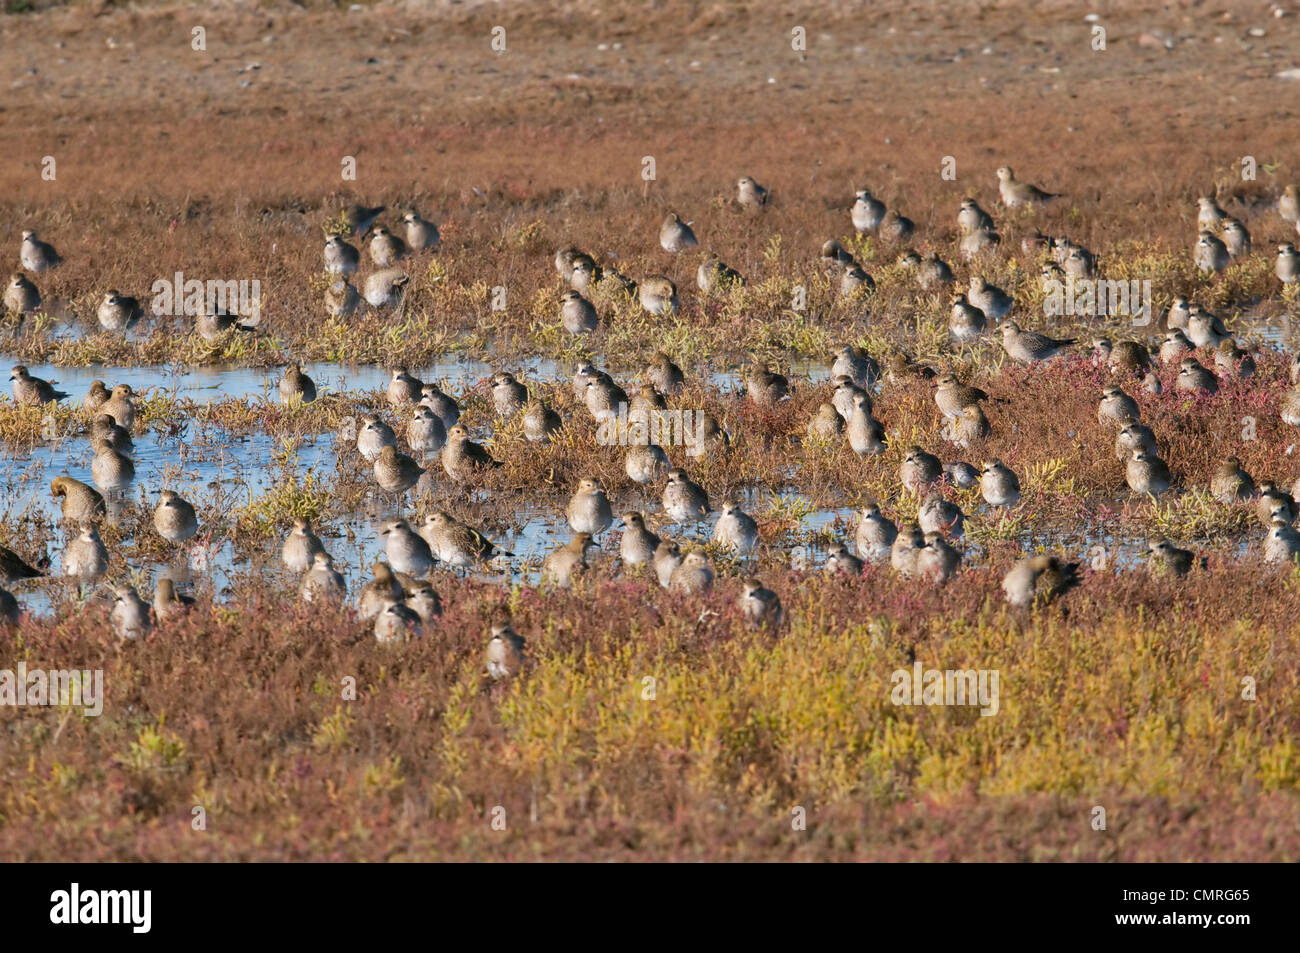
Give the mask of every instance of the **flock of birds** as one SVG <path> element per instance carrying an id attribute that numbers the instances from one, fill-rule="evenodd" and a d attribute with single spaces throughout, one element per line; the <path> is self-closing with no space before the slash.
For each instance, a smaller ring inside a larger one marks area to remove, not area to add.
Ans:
<path id="1" fill-rule="evenodd" d="M 896 524 L 873 502 L 859 509 L 853 553 L 845 543 L 830 547 L 826 570 L 857 574 L 865 561 L 886 561 L 898 573 L 943 583 L 961 568 L 965 513 L 933 490 L 943 481 L 978 491 L 990 508 L 1014 508 L 1021 496 L 1018 476 L 1000 460 L 946 463 L 919 446 L 911 446 L 898 469 L 899 483 L 925 497 L 914 520 Z M 438 509 L 417 525 L 393 519 L 382 530 L 386 560 L 377 562 L 356 606 L 381 642 L 400 642 L 420 635 L 442 612 L 441 600 L 428 578 L 435 566 L 469 570 L 509 556 L 478 529 Z M 372 466 L 376 486 L 399 497 L 433 478 L 425 463 L 435 453 L 448 479 L 469 488 L 499 463 L 461 422 L 457 399 L 399 369 L 392 369 L 386 403 L 410 414 L 402 440 L 378 413 L 365 415 L 356 434 L 356 451 Z M 880 380 L 918 373 L 929 379 L 951 443 L 966 450 L 990 435 L 984 391 L 895 352 L 884 368 L 861 348 L 846 345 L 831 358 L 832 393 L 807 424 L 811 439 L 845 441 L 858 456 L 884 453 L 889 439 L 873 413 L 873 394 Z M 90 419 L 93 487 L 64 474 L 50 484 L 65 519 L 80 528 L 62 553 L 62 572 L 87 584 L 107 575 L 110 556 L 95 526 L 107 513 L 103 493 L 119 493 L 136 478 L 132 454 L 136 394 L 124 383 L 111 389 L 97 380 L 83 400 Z M 334 278 L 324 301 L 329 314 L 346 318 L 365 302 L 376 309 L 399 305 L 408 277 L 400 263 L 439 244 L 438 227 L 411 210 L 402 216 L 405 239 L 376 222 L 385 209 L 355 205 L 342 211 L 322 253 L 325 271 Z M 1231 338 L 1219 317 L 1178 297 L 1165 317 L 1166 336 L 1154 354 L 1142 341 L 1094 341 L 1093 355 L 1146 392 L 1160 392 L 1156 364 L 1178 363 L 1177 389 L 1214 393 L 1221 375 L 1250 376 L 1255 360 Z M 662 274 L 634 281 L 571 246 L 557 251 L 554 265 L 569 287 L 561 299 L 559 324 L 572 335 L 589 334 L 601 325 L 592 290 L 607 283 L 656 316 L 675 312 L 680 305 L 676 284 Z M 967 292 L 954 294 L 948 328 L 954 342 L 976 338 L 997 326 L 1006 355 L 1020 363 L 1050 362 L 1077 343 L 1024 329 L 1010 318 L 1014 297 L 974 272 Z M 624 567 L 647 567 L 667 589 L 697 594 L 710 589 L 716 576 L 707 554 L 651 530 L 642 511 L 621 515 L 620 554 Z M 587 360 L 573 377 L 573 396 L 600 422 L 626 404 L 630 420 L 646 421 L 684 387 L 685 374 L 661 351 L 645 367 L 634 396 Z M 1117 383 L 1102 391 L 1097 419 L 1116 430 L 1116 453 L 1132 491 L 1159 497 L 1173 481 L 1136 399 Z M 1300 490 L 1255 480 L 1231 457 L 1215 472 L 1210 489 L 1220 502 L 1253 500 L 1267 532 L 1265 560 L 1282 563 L 1300 557 L 1300 535 L 1293 527 Z M 615 509 L 599 479 L 583 477 L 564 511 L 574 537 L 543 560 L 542 575 L 552 585 L 566 588 L 599 557 L 596 538 L 615 523 Z M 714 509 L 704 488 L 648 439 L 626 447 L 625 472 L 644 488 L 662 483 L 662 513 L 680 527 L 701 523 Z M 282 563 L 300 576 L 302 600 L 345 602 L 346 583 L 308 520 L 298 519 L 282 545 Z M 1079 564 L 1057 555 L 1033 555 L 1015 562 L 1002 581 L 1006 601 L 1017 608 L 1053 599 L 1080 584 Z M 1196 266 L 1218 272 L 1252 249 L 1245 226 L 1207 196 L 1199 200 Z M 116 586 L 111 619 L 122 638 L 141 638 L 157 623 L 188 611 L 194 602 L 163 577 L 150 605 L 130 586 Z M 498 373 L 489 382 L 493 410 L 504 421 L 521 415 L 525 438 L 545 444 L 566 422 L 510 373 Z M 861 188 L 849 213 L 855 231 L 905 246 L 916 232 L 914 223 Z M 1044 277 L 1095 277 L 1097 256 L 1068 238 L 1024 237 L 1022 251 L 1046 258 Z M 968 263 L 1002 244 L 991 214 L 966 197 L 957 216 L 960 252 Z M 173 490 L 160 492 L 152 525 L 164 540 L 182 546 L 200 530 L 195 507 Z M 759 524 L 731 499 L 713 526 L 712 539 L 745 560 L 760 548 Z M 518 675 L 525 658 L 523 640 L 507 621 L 491 629 L 486 668 L 495 679 Z M 744 580 L 739 605 L 751 626 L 776 631 L 785 619 L 779 596 L 756 578 Z M 840 276 L 839 292 L 847 298 L 871 292 L 874 280 L 840 241 L 831 240 L 822 248 L 822 262 Z M 760 362 L 746 372 L 746 399 L 769 406 L 790 397 L 789 381 Z M 113 289 L 98 306 L 97 319 L 106 330 L 126 331 L 144 315 L 139 302 Z M 1007 208 L 1042 205 L 1058 198 L 1002 169 L 996 172 L 1000 199 Z M 907 250 L 901 258 L 925 289 L 953 285 L 953 269 L 936 255 Z M 15 402 L 40 405 L 70 396 L 18 366 L 11 374 Z M 34 276 L 61 265 L 59 253 L 32 230 L 24 231 L 19 262 Z M 15 273 L 2 298 L 9 312 L 31 313 L 41 306 L 40 292 L 23 271 Z M 744 278 L 710 252 L 698 267 L 696 284 L 708 295 Z M 660 246 L 674 255 L 699 245 L 690 223 L 669 212 L 659 231 Z M 1152 560 L 1181 575 L 1200 563 L 1192 552 L 1156 538 L 1148 543 Z M 285 402 L 316 400 L 314 382 L 295 363 L 278 384 Z M 4 585 L 45 574 L 0 546 L 0 578 Z M 211 339 L 246 327 L 234 313 L 198 316 L 195 330 Z M 1287 425 L 1300 426 L 1300 361 L 1297 354 L 1280 414 Z M 1300 281 L 1300 258 L 1291 242 L 1278 245 L 1275 274 L 1284 285 Z M 737 182 L 736 202 L 759 212 L 772 200 L 768 190 L 747 176 Z M 700 432 L 706 448 L 725 454 L 731 437 L 713 416 L 700 413 Z M 1300 232 L 1300 197 L 1292 184 L 1276 202 L 1280 218 Z M 349 279 L 361 268 L 361 251 L 346 239 L 368 234 L 372 271 L 359 292 Z M 17 622 L 20 610 L 13 594 L 0 588 L 0 614 Z M 1194 355 L 1212 353 L 1213 371 Z"/>

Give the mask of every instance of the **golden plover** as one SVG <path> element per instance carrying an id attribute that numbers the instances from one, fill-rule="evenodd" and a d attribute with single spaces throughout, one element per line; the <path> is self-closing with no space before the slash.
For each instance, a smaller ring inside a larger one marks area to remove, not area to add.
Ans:
<path id="1" fill-rule="evenodd" d="M 59 401 L 70 395 L 54 388 L 53 383 L 30 375 L 27 366 L 19 365 L 14 367 L 11 373 L 15 402 L 25 404 L 39 404 Z"/>
<path id="2" fill-rule="evenodd" d="M 340 604 L 346 600 L 346 584 L 342 575 L 334 568 L 333 561 L 327 552 L 322 551 L 314 554 L 311 568 L 302 578 L 299 588 L 300 598 L 307 603 L 321 603 L 328 602 Z"/>
<path id="3" fill-rule="evenodd" d="M 839 288 L 841 298 L 848 299 L 856 296 L 874 291 L 875 285 L 874 279 L 856 262 L 849 262 L 844 267 Z"/>
<path id="4" fill-rule="evenodd" d="M 400 519 L 386 524 L 380 534 L 386 537 L 385 550 L 389 565 L 396 570 L 418 578 L 427 574 L 433 567 L 433 557 L 427 542 L 420 536 L 414 532 L 406 520 Z"/>
<path id="5" fill-rule="evenodd" d="M 135 448 L 130 432 L 125 428 L 120 426 L 109 413 L 99 413 L 92 419 L 90 433 L 92 446 L 99 441 L 107 442 L 113 449 L 125 454 L 131 454 Z"/>
<path id="6" fill-rule="evenodd" d="M 83 524 L 78 536 L 66 545 L 62 559 L 62 567 L 65 575 L 77 577 L 83 580 L 96 580 L 106 575 L 108 569 L 109 555 L 105 546 L 93 524 Z"/>
<path id="7" fill-rule="evenodd" d="M 586 533 L 594 536 L 608 528 L 612 521 L 612 511 L 609 501 L 599 480 L 594 477 L 585 477 L 580 480 L 577 489 L 566 507 L 566 516 L 570 526 L 575 533 Z"/>
<path id="8" fill-rule="evenodd" d="M 83 402 L 83 407 L 93 416 L 99 413 L 104 404 L 110 400 L 111 394 L 102 380 L 94 380 Z"/>
<path id="9" fill-rule="evenodd" d="M 717 255 L 710 253 L 706 259 L 698 266 L 696 276 L 698 290 L 707 295 L 716 294 L 744 283 L 743 277 L 734 269 L 722 262 Z"/>
<path id="10" fill-rule="evenodd" d="M 965 294 L 959 293 L 953 296 L 949 319 L 949 332 L 956 341 L 972 340 L 985 332 L 987 326 L 987 320 L 983 310 L 969 303 Z"/>
<path id="11" fill-rule="evenodd" d="M 1172 328 L 1166 335 L 1159 349 L 1159 357 L 1162 363 L 1169 364 L 1181 361 L 1186 352 L 1192 349 L 1192 344 L 1182 329 Z"/>
<path id="12" fill-rule="evenodd" d="M 92 460 L 91 469 L 93 481 L 99 489 L 112 491 L 125 488 L 135 477 L 135 470 L 133 462 L 128 456 L 114 449 L 109 442 L 101 440 L 94 444 L 95 455 Z"/>
<path id="13" fill-rule="evenodd" d="M 561 325 L 567 333 L 574 335 L 591 333 L 597 330 L 599 323 L 599 318 L 593 304 L 576 290 L 569 290 L 561 297 L 560 319 Z"/>
<path id="14" fill-rule="evenodd" d="M 624 390 L 605 374 L 598 377 L 588 378 L 584 392 L 584 401 L 590 413 L 598 419 L 606 415 L 618 413 L 620 406 L 628 404 L 628 396 Z"/>
<path id="15" fill-rule="evenodd" d="M 1115 447 L 1117 459 L 1125 463 L 1132 455 L 1135 450 L 1144 450 L 1153 455 L 1157 454 L 1157 449 L 1153 431 L 1147 426 L 1135 421 L 1125 426 L 1117 435 Z"/>
<path id="16" fill-rule="evenodd" d="M 656 549 L 660 543 L 660 538 L 646 527 L 643 514 L 633 511 L 624 514 L 622 518 L 623 528 L 620 543 L 620 555 L 625 566 L 639 566 L 652 563 Z"/>
<path id="17" fill-rule="evenodd" d="M 1006 321 L 1001 325 L 1003 349 L 1014 360 L 1027 363 L 1050 360 L 1070 345 L 1077 339 L 1055 339 L 1035 332 L 1022 330 L 1014 321 Z"/>
<path id="18" fill-rule="evenodd" d="M 595 559 L 598 549 L 589 533 L 582 532 L 575 535 L 570 541 L 551 553 L 543 560 L 541 578 L 555 587 L 563 589 L 571 588 L 575 577 L 590 568 L 590 561 Z"/>
<path id="19" fill-rule="evenodd" d="M 896 243 L 905 243 L 911 240 L 915 232 L 915 225 L 913 221 L 899 213 L 894 209 L 889 209 L 881 220 L 877 230 L 878 235 L 885 241 Z"/>
<path id="20" fill-rule="evenodd" d="M 339 278 L 330 285 L 325 294 L 325 305 L 328 316 L 336 318 L 346 318 L 351 316 L 356 312 L 361 300 L 360 294 L 352 284 L 344 278 Z"/>
<path id="21" fill-rule="evenodd" d="M 855 230 L 859 233 L 877 231 L 887 211 L 884 203 L 875 198 L 868 189 L 861 189 L 856 192 L 855 200 L 851 210 L 851 219 Z"/>
<path id="22" fill-rule="evenodd" d="M 1256 369 L 1254 357 L 1247 351 L 1242 349 L 1230 338 L 1226 338 L 1220 341 L 1214 357 L 1215 368 L 1224 376 L 1244 379 L 1252 376 Z"/>
<path id="23" fill-rule="evenodd" d="M 358 607 L 359 617 L 364 621 L 369 621 L 375 618 L 387 604 L 401 601 L 406 597 L 404 588 L 389 565 L 381 561 L 376 561 L 372 567 L 372 579 L 363 586 L 358 598 Z"/>
<path id="24" fill-rule="evenodd" d="M 666 485 L 663 492 L 662 501 L 665 512 L 679 525 L 704 520 L 711 510 L 707 494 L 703 488 L 689 479 L 685 470 L 677 467 L 668 472 Z"/>
<path id="25" fill-rule="evenodd" d="M 441 391 L 437 384 L 427 383 L 421 389 L 420 403 L 428 407 L 442 420 L 445 429 L 448 430 L 458 422 L 460 414 L 460 407 L 453 398 Z"/>
<path id="26" fill-rule="evenodd" d="M 1208 231 L 1202 231 L 1194 248 L 1194 263 L 1202 272 L 1218 272 L 1227 269 L 1230 259 L 1227 249 L 1223 242 Z"/>
<path id="27" fill-rule="evenodd" d="M 911 522 L 901 524 L 890 551 L 890 565 L 892 570 L 906 576 L 914 575 L 916 569 L 916 557 L 925 544 L 924 536 L 919 526 Z"/>
<path id="28" fill-rule="evenodd" d="M 781 374 L 773 372 L 764 364 L 753 364 L 746 377 L 746 386 L 749 397 L 757 403 L 763 405 L 773 405 L 780 401 L 791 398 L 788 379 Z"/>
<path id="29" fill-rule="evenodd" d="M 1283 220 L 1292 223 L 1300 223 L 1300 187 L 1294 184 L 1290 184 L 1285 187 L 1278 200 L 1278 211 Z"/>
<path id="30" fill-rule="evenodd" d="M 859 392 L 855 397 L 854 409 L 847 422 L 845 429 L 850 447 L 857 456 L 878 455 L 887 451 L 887 438 L 883 425 L 871 415 L 869 402 L 864 393 Z"/>
<path id="31" fill-rule="evenodd" d="M 110 289 L 97 308 L 96 314 L 99 324 L 106 330 L 117 332 L 124 332 L 134 327 L 143 315 L 142 309 L 137 299 L 120 294 L 116 289 Z"/>
<path id="32" fill-rule="evenodd" d="M 646 378 L 658 393 L 670 395 L 681 392 L 685 381 L 683 373 L 679 366 L 673 362 L 669 356 L 662 351 L 658 351 L 652 357 L 644 372 Z"/>
<path id="33" fill-rule="evenodd" d="M 374 630 L 377 641 L 383 644 L 400 644 L 423 637 L 421 616 L 403 602 L 387 602 L 375 618 Z"/>
<path id="34" fill-rule="evenodd" d="M 420 527 L 420 533 L 438 560 L 452 568 L 470 568 L 487 562 L 498 556 L 509 557 L 513 554 L 500 549 L 478 530 L 456 519 L 443 511 L 437 510 L 426 516 Z"/>
<path id="35" fill-rule="evenodd" d="M 1186 336 L 1195 347 L 1215 348 L 1224 340 L 1230 337 L 1220 317 L 1203 309 L 1198 305 L 1190 305 Z"/>
<path id="36" fill-rule="evenodd" d="M 396 308 L 402 300 L 404 290 L 410 279 L 408 275 L 400 268 L 388 268 L 371 273 L 366 279 L 363 288 L 363 297 L 373 308 Z"/>
<path id="37" fill-rule="evenodd" d="M 1221 226 L 1228 216 L 1212 196 L 1204 195 L 1197 198 L 1198 209 L 1197 226 L 1199 230 L 1212 230 Z"/>
<path id="38" fill-rule="evenodd" d="M 915 572 L 917 576 L 941 584 L 946 583 L 957 573 L 961 562 L 961 554 L 938 532 L 925 532 L 924 545 L 917 553 L 915 559 Z"/>
<path id="39" fill-rule="evenodd" d="M 660 275 L 650 275 L 641 281 L 638 287 L 638 296 L 641 306 L 648 312 L 654 315 L 671 315 L 677 313 L 679 306 L 676 285 L 667 277 Z"/>
<path id="40" fill-rule="evenodd" d="M 1026 608 L 1038 601 L 1048 603 L 1079 585 L 1081 581 L 1078 575 L 1079 563 L 1068 563 L 1057 556 L 1039 555 L 1020 559 L 1003 578 L 1002 587 L 1007 602 L 1014 607 Z"/>
<path id="41" fill-rule="evenodd" d="M 872 561 L 879 561 L 889 557 L 893 545 L 897 537 L 897 526 L 882 514 L 877 503 L 867 503 L 858 510 L 858 522 L 855 533 L 855 546 L 860 557 Z"/>
<path id="42" fill-rule="evenodd" d="M 396 494 L 402 494 L 418 483 L 424 471 L 418 462 L 411 457 L 399 451 L 394 446 L 386 446 L 380 452 L 373 465 L 374 474 L 377 482 L 383 490 Z"/>
<path id="43" fill-rule="evenodd" d="M 1300 534 L 1284 520 L 1279 519 L 1273 521 L 1264 543 L 1264 562 L 1272 564 L 1294 562 L 1300 555 Z"/>
<path id="44" fill-rule="evenodd" d="M 362 419 L 362 425 L 357 433 L 356 444 L 358 452 L 368 461 L 375 461 L 385 447 L 396 447 L 397 443 L 395 434 L 390 426 L 375 415 L 367 414 Z"/>
<path id="45" fill-rule="evenodd" d="M 1010 295 L 995 285 L 990 284 L 982 275 L 971 275 L 969 289 L 967 297 L 970 304 L 977 308 L 989 319 L 996 321 L 1006 316 L 1010 311 L 1014 302 Z"/>
<path id="46" fill-rule="evenodd" d="M 1059 197 L 1059 195 L 1047 192 L 1031 184 L 1016 180 L 1013 169 L 1007 165 L 996 170 L 1000 198 L 1005 205 L 1011 208 L 1044 204 Z"/>
<path id="47" fill-rule="evenodd" d="M 20 273 L 14 273 L 4 291 L 3 300 L 4 307 L 9 311 L 19 314 L 30 314 L 36 312 L 42 301 L 40 294 L 34 283 Z"/>
<path id="48" fill-rule="evenodd" d="M 1103 426 L 1111 426 L 1121 429 L 1128 424 L 1140 420 L 1140 410 L 1136 401 L 1118 386 L 1110 385 L 1103 389 L 1098 407 L 1098 421 Z"/>
<path id="49" fill-rule="evenodd" d="M 281 551 L 282 561 L 289 570 L 296 573 L 303 573 L 311 568 L 316 554 L 325 551 L 322 542 L 313 530 L 310 520 L 303 517 L 296 517 L 293 522 L 293 526 L 286 538 Z"/>
<path id="50" fill-rule="evenodd" d="M 1217 378 L 1212 371 L 1202 365 L 1194 358 L 1189 357 L 1183 359 L 1180 365 L 1180 370 L 1175 382 L 1175 390 L 1204 391 L 1212 394 L 1217 393 L 1218 383 Z"/>
<path id="51" fill-rule="evenodd" d="M 808 434 L 811 439 L 833 440 L 838 439 L 843 433 L 845 426 L 844 419 L 831 403 L 822 402 L 810 421 L 808 427 Z"/>
<path id="52" fill-rule="evenodd" d="M 378 268 L 383 269 L 392 267 L 398 262 L 408 257 L 409 252 L 405 242 L 382 225 L 375 228 L 368 246 L 369 255 L 374 265 Z"/>
<path id="53" fill-rule="evenodd" d="M 175 584 L 171 578 L 163 577 L 156 582 L 153 606 L 155 617 L 160 622 L 179 617 L 188 612 L 196 603 L 194 597 L 176 591 Z"/>
<path id="54" fill-rule="evenodd" d="M 379 215 L 386 210 L 386 206 L 368 207 L 354 203 L 343 208 L 338 214 L 341 219 L 345 229 L 344 234 L 352 234 L 363 235 L 370 230 Z"/>
<path id="55" fill-rule="evenodd" d="M 964 534 L 964 523 L 965 515 L 958 505 L 935 494 L 931 494 L 920 506 L 918 512 L 917 523 L 924 534 L 939 533 L 950 539 L 960 539 Z"/>
<path id="56" fill-rule="evenodd" d="M 194 536 L 199 528 L 194 506 L 173 491 L 165 489 L 160 495 L 160 500 L 154 514 L 154 526 L 159 535 L 173 544 L 182 543 Z"/>
<path id="57" fill-rule="evenodd" d="M 435 625 L 443 610 L 441 598 L 428 581 L 418 580 L 412 582 L 407 589 L 405 604 L 408 608 L 415 612 L 423 625 Z"/>
<path id="58" fill-rule="evenodd" d="M 390 381 L 387 387 L 385 394 L 388 403 L 394 406 L 416 403 L 421 399 L 423 385 L 419 380 L 409 374 L 405 367 L 391 369 Z"/>
<path id="59" fill-rule="evenodd" d="M 413 452 L 422 455 L 439 452 L 446 442 L 446 428 L 441 420 L 427 405 L 421 404 L 415 408 L 412 418 L 408 423 L 406 433 L 407 442 Z"/>
<path id="60" fill-rule="evenodd" d="M 129 384 L 119 384 L 113 388 L 110 398 L 100 407 L 99 412 L 110 415 L 118 425 L 130 431 L 134 428 L 135 417 L 134 392 Z"/>
<path id="61" fill-rule="evenodd" d="M 1275 273 L 1279 280 L 1285 284 L 1291 284 L 1300 280 L 1300 255 L 1292 243 L 1283 243 L 1278 246 L 1278 251 L 1275 266 Z"/>
<path id="62" fill-rule="evenodd" d="M 1145 495 L 1157 496 L 1169 490 L 1172 478 L 1169 468 L 1164 461 L 1144 450 L 1134 450 L 1126 466 L 1126 483 L 1133 492 Z"/>
<path id="63" fill-rule="evenodd" d="M 403 215 L 401 220 L 405 226 L 406 242 L 410 249 L 417 251 L 428 250 L 437 250 L 440 243 L 440 235 L 437 227 L 434 223 L 424 220 L 415 210 L 410 210 Z"/>
<path id="64" fill-rule="evenodd" d="M 834 379 L 836 387 L 832 394 L 831 404 L 843 419 L 847 422 L 852 416 L 855 408 L 860 401 L 864 402 L 868 414 L 873 410 L 873 402 L 866 390 L 855 384 L 846 374 Z"/>
<path id="65" fill-rule="evenodd" d="M 287 404 L 295 399 L 303 403 L 308 403 L 314 401 L 317 395 L 315 384 L 309 376 L 302 372 L 300 365 L 296 363 L 291 363 L 278 385 L 280 399 Z"/>
<path id="66" fill-rule="evenodd" d="M 503 371 L 493 376 L 490 387 L 494 409 L 498 417 L 507 418 L 513 417 L 523 409 L 528 397 L 527 389 L 509 373 Z"/>
<path id="67" fill-rule="evenodd" d="M 1241 257 L 1251 254 L 1251 239 L 1249 233 L 1241 222 L 1234 218 L 1229 218 L 1223 228 L 1222 239 L 1230 257 L 1235 258 Z"/>
<path id="68" fill-rule="evenodd" d="M 1154 566 L 1179 576 L 1186 575 L 1197 562 L 1195 555 L 1192 551 L 1179 548 L 1166 539 L 1162 538 L 1156 538 L 1148 541 L 1148 552 L 1150 563 Z"/>
<path id="69" fill-rule="evenodd" d="M 865 349 L 851 345 L 846 345 L 836 352 L 832 361 L 830 372 L 832 379 L 845 375 L 859 388 L 868 389 L 875 386 L 880 377 L 880 366 Z"/>
<path id="70" fill-rule="evenodd" d="M 332 236 L 326 240 L 323 253 L 323 257 L 326 273 L 334 275 L 348 275 L 353 274 L 359 269 L 360 255 L 358 249 L 338 236 Z"/>
<path id="71" fill-rule="evenodd" d="M 708 559 L 702 551 L 692 550 L 683 557 L 681 564 L 674 569 L 671 575 L 668 588 L 672 591 L 695 595 L 702 594 L 712 587 L 715 575 Z"/>
<path id="72" fill-rule="evenodd" d="M 134 588 L 126 584 L 114 589 L 114 601 L 110 616 L 110 621 L 117 636 L 124 639 L 136 639 L 145 637 L 154 628 L 150 612 L 150 604 L 142 599 Z"/>
<path id="73" fill-rule="evenodd" d="M 663 221 L 659 234 L 659 241 L 664 250 L 674 254 L 687 248 L 697 246 L 698 242 L 694 233 L 690 227 L 691 223 L 683 222 L 675 212 L 670 212 Z"/>
<path id="74" fill-rule="evenodd" d="M 1210 491 L 1218 502 L 1227 503 L 1246 501 L 1255 496 L 1256 488 L 1253 479 L 1241 466 L 1240 460 L 1235 456 L 1229 456 L 1217 465 L 1210 481 Z"/>
<path id="75" fill-rule="evenodd" d="M 772 632 L 780 629 L 784 621 L 784 611 L 779 598 L 776 593 L 764 586 L 758 579 L 746 579 L 743 585 L 739 601 L 741 610 L 748 625 L 755 630 L 766 629 Z"/>
<path id="76" fill-rule="evenodd" d="M 981 229 L 992 229 L 994 225 L 992 218 L 986 211 L 982 209 L 976 199 L 972 197 L 967 197 L 962 200 L 957 217 L 957 224 L 959 229 L 964 232 L 969 232 Z"/>
<path id="77" fill-rule="evenodd" d="M 751 176 L 742 176 L 737 183 L 737 201 L 742 207 L 758 209 L 767 205 L 770 194 L 768 189 L 760 185 Z"/>
<path id="78" fill-rule="evenodd" d="M 855 578 L 861 574 L 863 566 L 863 560 L 852 554 L 844 543 L 836 543 L 829 546 L 827 559 L 823 567 L 824 572 L 831 575 L 842 574 Z"/>
<path id="79" fill-rule="evenodd" d="M 65 520 L 75 523 L 89 523 L 103 518 L 106 513 L 105 501 L 101 494 L 91 487 L 69 476 L 64 475 L 54 478 L 51 482 L 52 497 L 62 501 L 61 506 L 62 515 Z"/>
<path id="80" fill-rule="evenodd" d="M 654 553 L 653 564 L 657 578 L 662 588 L 668 588 L 674 571 L 684 561 L 679 545 L 674 541 L 662 538 Z"/>
<path id="81" fill-rule="evenodd" d="M 551 439 L 563 426 L 563 419 L 543 401 L 537 398 L 531 398 L 525 406 L 523 420 L 525 437 L 532 443 L 549 443 Z"/>
<path id="82" fill-rule="evenodd" d="M 713 537 L 714 541 L 733 550 L 742 557 L 747 557 L 753 554 L 759 544 L 759 532 L 757 523 L 750 515 L 744 512 L 739 503 L 732 501 L 723 503 L 722 514 L 714 526 Z"/>
<path id="83" fill-rule="evenodd" d="M 485 652 L 485 664 L 488 675 L 495 680 L 514 678 L 520 674 L 526 659 L 526 646 L 525 639 L 515 632 L 509 623 L 505 623 L 492 626 L 490 639 Z"/>
<path id="84" fill-rule="evenodd" d="M 445 471 L 454 481 L 462 483 L 473 482 L 476 477 L 486 471 L 501 467 L 502 463 L 494 458 L 480 445 L 471 440 L 467 429 L 462 424 L 457 424 L 448 431 L 446 444 L 441 453 L 441 460 Z"/>
<path id="85" fill-rule="evenodd" d="M 644 485 L 656 482 L 670 470 L 670 462 L 664 450 L 658 445 L 652 443 L 638 444 L 629 447 L 625 456 L 625 472 L 630 479 L 639 484 Z"/>
<path id="86" fill-rule="evenodd" d="M 1270 482 L 1264 481 L 1259 484 L 1259 495 L 1255 505 L 1256 516 L 1265 527 L 1269 526 L 1274 519 L 1281 519 L 1288 524 L 1293 523 L 1297 516 L 1297 505 L 1295 499 L 1289 493 Z"/>
<path id="87" fill-rule="evenodd" d="M 20 249 L 20 262 L 23 268 L 34 273 L 41 273 L 58 267 L 64 261 L 52 245 L 40 240 L 35 230 L 28 229 L 22 232 L 22 241 Z"/>
<path id="88" fill-rule="evenodd" d="M 899 464 L 898 475 L 901 483 L 909 490 L 914 492 L 940 479 L 943 474 L 941 461 L 935 456 L 927 452 L 917 445 L 912 445 L 906 449 L 903 461 Z"/>
<path id="89" fill-rule="evenodd" d="M 980 482 L 981 495 L 987 504 L 994 507 L 1010 508 L 1020 502 L 1021 492 L 1018 478 L 1014 472 L 999 460 L 985 461 L 981 471 Z"/>

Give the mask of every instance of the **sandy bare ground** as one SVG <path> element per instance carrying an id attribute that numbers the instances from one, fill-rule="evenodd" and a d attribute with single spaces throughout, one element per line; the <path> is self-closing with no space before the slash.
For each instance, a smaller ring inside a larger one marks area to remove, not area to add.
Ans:
<path id="1" fill-rule="evenodd" d="M 851 182 L 866 182 L 904 205 L 921 227 L 949 221 L 961 194 L 992 195 L 994 167 L 1008 160 L 1048 186 L 1067 191 L 1083 213 L 1075 238 L 1094 245 L 1135 224 L 1157 233 L 1179 224 L 1149 211 L 1182 207 L 1244 154 L 1292 173 L 1298 84 L 1274 76 L 1300 63 L 1300 15 L 1273 18 L 1268 4 L 1118 4 L 1100 11 L 1108 48 L 1094 51 L 1090 25 L 1073 4 L 784 4 L 776 15 L 761 4 L 603 4 L 380 5 L 349 12 L 278 4 L 93 9 L 84 5 L 0 18 L 5 97 L 0 113 L 0 237 L 20 227 L 17 218 L 53 203 L 85 204 L 110 198 L 210 196 L 252 202 L 294 197 L 313 202 L 340 187 L 340 156 L 358 157 L 357 192 L 375 194 L 419 185 L 455 206 L 493 188 L 563 215 L 573 190 L 642 189 L 640 158 L 655 155 L 659 171 L 648 200 L 683 201 L 721 193 L 744 167 L 785 197 L 826 215 L 809 217 L 809 229 L 836 223 Z M 498 21 L 506 30 L 506 52 L 492 52 L 490 33 Z M 40 158 L 58 159 L 57 182 L 41 181 Z M 956 158 L 956 182 L 939 179 L 943 156 Z M 206 29 L 206 53 L 190 49 L 194 26 Z M 791 30 L 805 28 L 807 52 L 792 51 Z"/>

